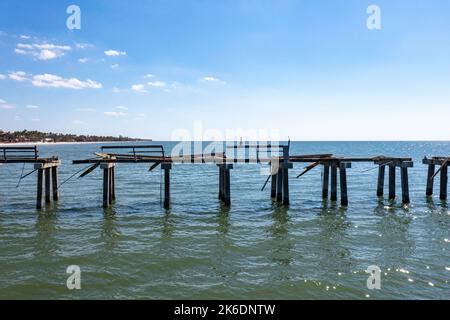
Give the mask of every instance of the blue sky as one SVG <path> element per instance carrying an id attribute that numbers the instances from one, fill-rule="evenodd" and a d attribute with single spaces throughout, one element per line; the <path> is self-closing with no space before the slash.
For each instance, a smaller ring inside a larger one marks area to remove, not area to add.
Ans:
<path id="1" fill-rule="evenodd" d="M 382 0 L 224 1 L 90 1 L 35 1 L 1 0 L 0 5 L 0 130 L 35 129 L 45 131 L 85 134 L 118 135 L 158 139 L 171 139 L 181 129 L 192 131 L 195 126 L 222 133 L 248 130 L 275 133 L 280 137 L 301 140 L 449 140 L 450 62 L 450 2 L 445 0 Z M 373 3 L 381 8 L 382 30 L 368 30 L 366 8 Z M 81 8 L 81 30 L 70 30 L 66 28 L 67 8 L 72 3 Z"/>

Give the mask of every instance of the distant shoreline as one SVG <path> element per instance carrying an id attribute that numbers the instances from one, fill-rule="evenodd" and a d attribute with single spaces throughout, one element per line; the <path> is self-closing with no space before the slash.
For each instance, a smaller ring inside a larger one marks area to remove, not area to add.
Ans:
<path id="1" fill-rule="evenodd" d="M 149 142 L 153 141 L 150 139 L 148 140 L 141 140 L 135 141 L 137 140 L 121 141 L 78 141 L 56 142 L 40 142 L 42 141 L 34 142 L 14 142 L 10 143 L 0 142 L 0 147 L 11 146 L 33 146 L 37 145 L 41 146 L 44 145 L 48 146 L 57 145 L 61 145 L 82 144 L 100 144 L 102 143 L 107 144 L 111 144 L 115 143 L 116 144 L 134 142 L 145 142 L 145 141 Z"/>

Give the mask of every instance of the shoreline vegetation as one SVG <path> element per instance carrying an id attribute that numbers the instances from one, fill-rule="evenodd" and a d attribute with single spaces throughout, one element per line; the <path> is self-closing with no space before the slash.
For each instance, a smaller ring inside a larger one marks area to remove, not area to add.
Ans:
<path id="1" fill-rule="evenodd" d="M 119 135 L 118 137 L 112 136 L 82 135 L 56 133 L 50 132 L 30 131 L 26 130 L 20 131 L 7 132 L 0 130 L 0 144 L 10 145 L 17 144 L 49 144 L 72 143 L 86 143 L 109 142 L 127 142 L 150 141 L 152 139 L 146 139 L 132 138 Z"/>

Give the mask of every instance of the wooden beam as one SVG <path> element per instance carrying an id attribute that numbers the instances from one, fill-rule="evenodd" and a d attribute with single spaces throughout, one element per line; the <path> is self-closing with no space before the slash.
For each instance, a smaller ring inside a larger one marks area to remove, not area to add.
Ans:
<path id="1" fill-rule="evenodd" d="M 44 170 L 45 188 L 45 203 L 47 204 L 51 202 L 51 168 L 45 168 Z"/>
<path id="2" fill-rule="evenodd" d="M 403 167 L 400 169 L 401 173 L 401 178 L 402 196 L 402 200 L 403 204 L 408 204 L 410 203 L 409 190 L 408 172 L 408 168 L 407 167 Z"/>
<path id="3" fill-rule="evenodd" d="M 447 196 L 448 180 L 448 165 L 446 164 L 441 167 L 440 178 L 440 199 L 443 200 L 447 200 Z"/>
<path id="4" fill-rule="evenodd" d="M 331 166 L 331 185 L 330 200 L 333 201 L 337 201 L 337 168 L 336 163 L 332 163 Z"/>
<path id="5" fill-rule="evenodd" d="M 109 194 L 110 189 L 109 186 L 109 179 L 110 177 L 109 172 L 109 168 L 107 167 L 105 168 L 103 168 L 103 206 L 104 208 L 108 208 L 110 205 L 109 199 L 110 201 Z"/>
<path id="6" fill-rule="evenodd" d="M 434 179 L 435 168 L 435 164 L 429 164 L 428 167 L 427 181 L 426 188 L 426 194 L 427 196 L 431 196 L 433 195 Z"/>
<path id="7" fill-rule="evenodd" d="M 340 185 L 341 205 L 344 206 L 348 206 L 348 202 L 347 185 L 347 180 L 346 169 L 347 167 L 345 163 L 340 163 Z"/>
<path id="8" fill-rule="evenodd" d="M 282 171 L 283 175 L 282 181 L 283 183 L 283 205 L 289 205 L 290 201 L 289 196 L 289 181 L 288 172 L 288 168 L 283 167 Z"/>
<path id="9" fill-rule="evenodd" d="M 396 168 L 394 165 L 390 165 L 389 168 L 389 199 L 391 200 L 395 199 L 396 195 Z"/>
<path id="10" fill-rule="evenodd" d="M 53 201 L 58 201 L 59 199 L 58 179 L 58 168 L 59 167 L 55 166 L 51 168 L 52 184 Z"/>
<path id="11" fill-rule="evenodd" d="M 38 209 L 42 209 L 43 191 L 43 173 L 44 175 L 43 169 L 38 169 L 37 180 L 37 189 L 36 208 Z"/>
<path id="12" fill-rule="evenodd" d="M 277 202 L 281 202 L 282 201 L 282 197 L 283 179 L 283 175 L 282 170 L 283 169 L 279 168 L 277 174 L 277 185 L 276 196 L 276 200 Z"/>
<path id="13" fill-rule="evenodd" d="M 377 195 L 378 197 L 382 197 L 384 194 L 384 190 L 385 172 L 385 165 L 379 165 L 378 173 L 377 188 Z"/>
<path id="14" fill-rule="evenodd" d="M 322 186 L 322 197 L 325 199 L 329 198 L 328 197 L 329 186 L 330 170 L 330 166 L 328 165 L 324 165 L 323 177 Z"/>

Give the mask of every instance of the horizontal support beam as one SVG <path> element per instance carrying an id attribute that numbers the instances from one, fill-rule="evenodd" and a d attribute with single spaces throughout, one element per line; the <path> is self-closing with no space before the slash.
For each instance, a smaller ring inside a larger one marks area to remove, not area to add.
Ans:
<path id="1" fill-rule="evenodd" d="M 34 165 L 34 169 L 43 169 L 55 167 L 60 166 L 61 162 L 61 161 L 57 160 L 59 161 L 48 162 L 44 163 L 37 163 Z"/>
<path id="2" fill-rule="evenodd" d="M 115 167 L 116 164 L 113 162 L 101 162 L 100 164 L 100 168 L 103 169 L 107 169 Z"/>

